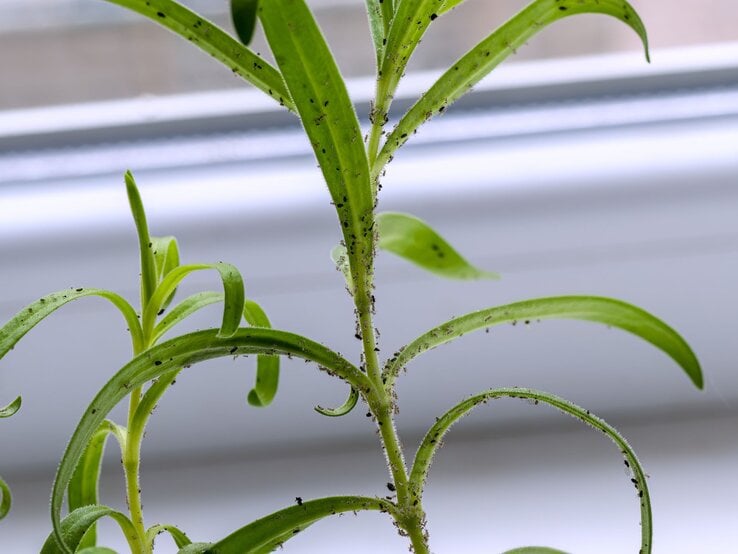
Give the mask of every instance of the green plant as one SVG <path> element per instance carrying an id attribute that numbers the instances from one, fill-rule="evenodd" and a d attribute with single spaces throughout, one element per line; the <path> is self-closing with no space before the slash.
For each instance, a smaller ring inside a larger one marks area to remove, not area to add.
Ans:
<path id="1" fill-rule="evenodd" d="M 474 268 L 426 223 L 405 213 L 376 213 L 380 177 L 397 149 L 427 120 L 443 111 L 538 31 L 561 18 L 583 13 L 601 13 L 619 19 L 637 32 L 649 54 L 645 28 L 633 8 L 624 0 L 536 0 L 463 56 L 426 91 L 389 132 L 385 131 L 393 97 L 409 59 L 429 25 L 463 0 L 366 0 L 377 65 L 377 84 L 366 144 L 351 100 L 331 53 L 304 0 L 231 0 L 238 40 L 173 0 L 109 0 L 154 20 L 197 45 L 299 117 L 323 173 L 341 226 L 342 240 L 331 255 L 343 273 L 356 310 L 356 335 L 364 350 L 358 366 L 315 341 L 271 327 L 263 310 L 245 296 L 239 271 L 227 264 L 180 265 L 178 247 L 173 237 L 150 238 L 140 196 L 130 173 L 126 175 L 127 190 L 138 233 L 141 265 L 141 314 L 116 293 L 98 289 L 77 288 L 46 296 L 21 311 L 0 330 L 0 356 L 4 356 L 35 324 L 69 301 L 94 294 L 112 302 L 125 316 L 131 335 L 134 356 L 96 395 L 76 428 L 58 468 L 51 499 L 52 531 L 41 552 L 108 552 L 96 546 L 95 521 L 108 516 L 120 524 L 133 553 L 151 553 L 155 535 L 168 531 L 182 553 L 268 552 L 322 518 L 346 511 L 375 510 L 387 513 L 418 554 L 430 551 L 422 500 L 430 463 L 446 432 L 460 418 L 480 404 L 499 397 L 513 397 L 548 404 L 600 430 L 616 444 L 632 473 L 641 509 L 641 552 L 651 552 L 652 534 L 650 499 L 645 475 L 632 449 L 614 428 L 584 409 L 545 392 L 516 388 L 491 389 L 468 398 L 437 419 L 420 444 L 412 464 L 408 466 L 395 429 L 395 383 L 402 370 L 420 354 L 464 334 L 502 324 L 548 318 L 581 319 L 620 328 L 646 340 L 669 355 L 700 389 L 703 384 L 700 366 L 689 346 L 671 327 L 641 309 L 617 300 L 591 296 L 542 298 L 489 308 L 447 321 L 421 335 L 380 365 L 375 341 L 373 279 L 376 248 L 387 250 L 441 276 L 460 279 L 495 278 L 494 274 Z M 326 416 L 344 416 L 362 399 L 376 424 L 388 462 L 392 499 L 348 496 L 309 500 L 254 521 L 216 543 L 193 543 L 173 525 L 144 526 L 138 483 L 141 439 L 152 408 L 180 372 L 206 359 L 253 354 L 258 356 L 257 381 L 247 400 L 254 406 L 267 406 L 276 394 L 280 356 L 301 357 L 350 385 L 348 400 L 337 409 L 315 408 Z M 124 514 L 98 504 L 96 491 L 103 448 L 109 435 L 117 439 L 121 447 L 130 513 Z M 224 304 L 221 328 L 188 333 L 159 343 L 166 331 L 200 308 L 218 301 Z M 203 292 L 187 298 L 163 315 L 184 276 L 205 268 L 219 271 L 225 293 Z M 277 68 L 247 47 L 259 21 L 277 63 Z M 129 416 L 125 428 L 104 418 L 125 397 L 129 397 Z M 548 548 L 528 547 L 511 552 L 557 552 Z M 19 407 L 19 400 L 0 414 L 9 416 Z M 3 482 L 3 511 L 10 500 Z M 65 495 L 70 514 L 61 517 Z"/>

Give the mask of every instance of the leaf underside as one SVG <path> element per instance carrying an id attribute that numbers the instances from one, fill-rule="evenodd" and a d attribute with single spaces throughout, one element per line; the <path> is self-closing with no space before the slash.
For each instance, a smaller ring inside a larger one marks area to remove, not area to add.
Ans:
<path id="1" fill-rule="evenodd" d="M 608 436 L 615 444 L 624 458 L 625 465 L 632 473 L 631 481 L 636 489 L 640 507 L 641 521 L 641 553 L 647 554 L 651 553 L 652 533 L 652 517 L 649 491 L 645 473 L 633 450 L 625 439 L 610 425 L 590 412 L 566 400 L 551 394 L 530 389 L 515 388 L 489 389 L 464 401 L 452 408 L 439 418 L 424 437 L 417 451 L 410 475 L 411 493 L 420 500 L 431 464 L 435 454 L 442 444 L 443 438 L 453 425 L 475 408 L 492 400 L 503 397 L 524 399 L 536 404 L 544 403 L 576 418 Z"/>
<path id="2" fill-rule="evenodd" d="M 423 352 L 455 339 L 471 331 L 490 328 L 504 323 L 527 324 L 545 319 L 569 319 L 590 321 L 603 324 L 629 332 L 647 341 L 671 357 L 685 372 L 697 388 L 703 388 L 703 378 L 700 364 L 691 348 L 677 332 L 661 320 L 640 308 L 615 299 L 591 296 L 565 296 L 529 300 L 478 311 L 451 320 L 425 333 L 410 343 L 389 360 L 384 371 L 387 381 L 387 386 L 391 387 L 401 368 Z"/>
<path id="3" fill-rule="evenodd" d="M 487 279 L 498 279 L 499 275 L 494 273 L 478 269 L 471 264 L 457 252 L 454 248 L 426 223 L 418 218 L 408 214 L 393 212 L 383 212 L 376 216 L 379 237 L 377 245 L 380 249 L 390 252 L 430 272 L 446 278 L 464 280 Z"/>

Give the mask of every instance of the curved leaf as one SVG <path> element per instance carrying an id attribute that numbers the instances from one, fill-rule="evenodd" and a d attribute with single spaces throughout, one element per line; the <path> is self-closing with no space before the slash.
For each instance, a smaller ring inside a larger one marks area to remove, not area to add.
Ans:
<path id="1" fill-rule="evenodd" d="M 0 476 L 0 520 L 4 519 L 10 511 L 12 504 L 12 495 L 9 487 L 5 481 Z"/>
<path id="2" fill-rule="evenodd" d="M 349 396 L 342 406 L 333 409 L 316 406 L 314 409 L 322 415 L 330 417 L 340 417 L 346 415 L 352 411 L 358 402 L 359 397 L 359 393 L 355 388 L 351 388 Z"/>
<path id="3" fill-rule="evenodd" d="M 344 82 L 334 59 L 309 9 L 304 0 L 272 0 L 259 3 L 259 13 L 266 36 L 296 106 L 306 133 L 310 141 L 333 200 L 340 221 L 352 273 L 357 289 L 356 302 L 360 312 L 367 310 L 370 305 L 370 294 L 368 280 L 373 268 L 373 212 L 374 198 L 370 182 L 368 161 L 358 120 Z"/>
<path id="4" fill-rule="evenodd" d="M 209 305 L 224 301 L 225 297 L 223 293 L 218 293 L 210 291 L 206 291 L 192 295 L 179 303 L 163 317 L 158 322 L 153 329 L 151 341 L 154 344 L 162 336 L 173 327 L 197 311 Z"/>
<path id="5" fill-rule="evenodd" d="M 255 387 L 250 391 L 247 398 L 250 405 L 258 407 L 264 407 L 270 404 L 276 394 L 279 380 L 280 360 L 278 356 L 266 355 L 257 355 L 257 371 Z M 271 323 L 268 317 L 260 305 L 251 300 L 247 299 L 244 303 L 243 314 L 249 325 L 256 327 L 271 328 Z"/>
<path id="6" fill-rule="evenodd" d="M 93 547 L 86 547 L 76 551 L 76 554 L 117 554 L 116 551 L 106 547 L 95 546 Z"/>
<path id="7" fill-rule="evenodd" d="M 375 216 L 379 234 L 378 247 L 403 258 L 426 270 L 446 278 L 467 280 L 480 279 L 500 279 L 498 274 L 481 270 L 472 265 L 427 224 L 418 218 L 408 214 L 392 212 L 384 212 Z"/>
<path id="8" fill-rule="evenodd" d="M 20 410 L 22 403 L 22 397 L 18 396 L 15 400 L 6 406 L 0 409 L 0 418 L 8 418 L 12 416 Z"/>
<path id="9" fill-rule="evenodd" d="M 610 425 L 590 412 L 554 395 L 529 389 L 505 388 L 489 390 L 465 400 L 441 416 L 426 434 L 418 449 L 410 475 L 411 493 L 420 500 L 431 462 L 445 435 L 451 426 L 477 406 L 493 399 L 503 397 L 527 399 L 536 403 L 545 403 L 584 422 L 608 436 L 616 445 L 624 457 L 625 464 L 632 472 L 632 482 L 635 486 L 640 501 L 641 521 L 641 553 L 647 554 L 651 553 L 652 531 L 652 518 L 649 492 L 645 474 L 633 450 L 624 438 Z"/>
<path id="10" fill-rule="evenodd" d="M 99 392 L 82 417 L 66 449 L 57 471 L 52 493 L 51 506 L 52 520 L 57 537 L 61 538 L 60 515 L 65 490 L 86 446 L 105 417 L 132 389 L 171 372 L 205 360 L 236 355 L 258 354 L 289 355 L 315 362 L 324 370 L 345 380 L 360 391 L 370 387 L 368 377 L 352 364 L 326 347 L 299 335 L 277 330 L 258 328 L 244 328 L 225 338 L 215 329 L 200 331 L 175 338 L 142 352 L 117 372 Z"/>
<path id="11" fill-rule="evenodd" d="M 264 59 L 205 18 L 173 0 L 107 0 L 144 16 L 154 21 L 191 42 L 257 88 L 263 91 L 293 112 L 294 106 L 279 72 Z"/>
<path id="12" fill-rule="evenodd" d="M 151 548 L 152 552 L 154 548 L 154 542 L 157 536 L 158 535 L 165 532 L 170 534 L 170 535 L 174 541 L 177 548 L 181 549 L 191 544 L 191 542 L 184 532 L 183 532 L 175 526 L 162 524 L 158 524 L 153 526 L 146 531 L 146 542 Z"/>
<path id="13" fill-rule="evenodd" d="M 123 452 L 125 448 L 127 430 L 106 419 L 100 425 L 88 444 L 67 488 L 67 496 L 70 513 L 81 507 L 93 505 L 98 505 L 98 485 L 104 451 L 107 439 L 110 434 L 116 436 Z M 96 545 L 96 523 L 93 522 L 89 527 L 87 532 L 79 543 L 78 548 L 92 547 Z"/>
<path id="14" fill-rule="evenodd" d="M 139 249 L 141 273 L 141 303 L 142 309 L 147 307 L 158 284 L 156 261 L 152 248 L 153 244 L 149 234 L 148 226 L 145 212 L 140 194 L 134 178 L 131 172 L 127 171 L 124 176 L 129 204 L 136 228 L 139 242 Z"/>
<path id="15" fill-rule="evenodd" d="M 544 546 L 525 546 L 522 548 L 517 548 L 501 553 L 504 554 L 567 554 L 562 550 L 557 550 L 554 548 L 547 548 Z"/>
<path id="16" fill-rule="evenodd" d="M 394 153 L 416 130 L 419 126 L 431 117 L 444 111 L 446 107 L 462 96 L 510 55 L 546 26 L 566 17 L 586 13 L 596 13 L 608 15 L 620 20 L 636 32 L 643 42 L 647 59 L 649 55 L 647 34 L 644 24 L 632 6 L 624 0 L 536 0 L 475 46 L 438 79 L 403 116 L 397 126 L 389 134 L 379 155 L 374 163 L 372 176 L 378 175 Z M 400 55 L 407 56 L 409 52 L 402 50 Z M 386 59 L 390 57 L 389 43 Z M 425 0 L 422 4 L 428 4 L 431 0 Z"/>
<path id="17" fill-rule="evenodd" d="M 182 280 L 192 272 L 206 270 L 217 270 L 220 274 L 224 290 L 224 309 L 221 330 L 222 335 L 229 335 L 234 333 L 240 325 L 244 300 L 244 289 L 243 280 L 239 272 L 233 265 L 220 262 L 215 264 L 196 264 L 179 266 L 170 271 L 158 285 L 144 311 L 142 319 L 142 325 L 144 336 L 153 336 L 156 317 L 160 314 L 165 301 L 171 296 Z"/>
<path id="18" fill-rule="evenodd" d="M 418 355 L 430 349 L 455 339 L 469 332 L 506 323 L 529 322 L 541 319 L 570 319 L 592 321 L 625 330 L 647 341 L 667 354 L 679 365 L 698 388 L 703 388 L 703 377 L 699 362 L 688 344 L 675 330 L 659 319 L 640 308 L 615 299 L 591 296 L 564 296 L 529 300 L 478 311 L 451 320 L 425 333 L 407 345 L 388 361 L 384 371 L 387 386 L 390 391 L 401 368 Z"/>
<path id="19" fill-rule="evenodd" d="M 237 36 L 243 45 L 249 46 L 253 38 L 257 20 L 257 11 L 259 0 L 230 0 L 231 17 Z"/>
<path id="20" fill-rule="evenodd" d="M 79 508 L 64 518 L 59 525 L 58 536 L 53 533 L 49 535 L 39 554 L 53 554 L 70 553 L 77 549 L 88 530 L 100 519 L 104 517 L 110 517 L 118 523 L 128 542 L 133 552 L 144 552 L 143 547 L 131 522 L 125 515 L 106 506 L 96 505 Z"/>
<path id="21" fill-rule="evenodd" d="M 91 288 L 73 288 L 50 294 L 25 307 L 6 323 L 0 330 L 0 358 L 4 357 L 22 337 L 45 318 L 62 306 L 74 300 L 89 296 L 96 296 L 106 299 L 118 308 L 123 315 L 130 330 L 134 351 L 140 350 L 143 341 L 140 324 L 136 312 L 127 301 L 120 296 L 110 291 Z"/>
<path id="22" fill-rule="evenodd" d="M 265 548 L 274 548 L 306 527 L 326 517 L 350 511 L 371 510 L 384 512 L 393 511 L 394 507 L 390 502 L 376 498 L 353 496 L 341 496 L 313 500 L 289 507 L 257 520 L 233 533 L 210 547 L 207 552 L 211 554 L 252 554 L 266 552 Z"/>

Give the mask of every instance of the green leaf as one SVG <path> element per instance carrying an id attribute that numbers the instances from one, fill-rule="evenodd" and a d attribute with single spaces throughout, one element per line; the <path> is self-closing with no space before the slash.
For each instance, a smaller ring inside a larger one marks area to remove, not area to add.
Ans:
<path id="1" fill-rule="evenodd" d="M 446 278 L 467 280 L 480 279 L 499 279 L 498 274 L 481 270 L 473 266 L 465 259 L 434 230 L 424 222 L 418 218 L 408 214 L 391 212 L 384 212 L 375 216 L 379 234 L 378 247 L 401 257 L 431 272 Z"/>
<path id="2" fill-rule="evenodd" d="M 10 511 L 12 503 L 12 495 L 9 487 L 5 481 L 0 476 L 0 520 L 4 519 Z"/>
<path id="3" fill-rule="evenodd" d="M 380 68 L 378 84 L 378 98 L 386 97 L 391 99 L 414 51 L 431 22 L 435 20 L 445 0 L 399 0 L 396 13 L 392 20 L 386 39 L 386 44 Z M 384 118 L 384 113 L 379 115 Z"/>
<path id="4" fill-rule="evenodd" d="M 273 400 L 278 388 L 280 365 L 280 360 L 278 356 L 266 355 L 257 355 L 257 373 L 255 386 L 249 393 L 247 398 L 250 405 L 258 407 L 264 407 L 269 405 Z M 247 299 L 244 303 L 243 314 L 249 325 L 256 327 L 271 328 L 271 323 L 268 317 L 260 305 L 251 300 Z"/>
<path id="5" fill-rule="evenodd" d="M 340 417 L 346 415 L 352 411 L 358 402 L 359 397 L 359 393 L 356 389 L 352 388 L 347 399 L 344 404 L 334 409 L 317 406 L 314 409 L 322 415 L 330 417 Z"/>
<path id="6" fill-rule="evenodd" d="M 664 322 L 640 308 L 615 299 L 592 296 L 565 296 L 529 300 L 478 311 L 451 320 L 427 332 L 410 343 L 389 360 L 384 371 L 387 386 L 390 391 L 401 368 L 421 353 L 457 338 L 469 332 L 506 323 L 528 323 L 541 319 L 568 319 L 592 321 L 625 330 L 647 341 L 667 354 L 685 371 L 697 388 L 703 388 L 703 378 L 700 365 L 693 351 L 682 337 Z"/>
<path id="7" fill-rule="evenodd" d="M 117 554 L 116 551 L 106 547 L 95 546 L 93 547 L 86 547 L 76 551 L 76 554 Z"/>
<path id="8" fill-rule="evenodd" d="M 304 0 L 271 0 L 259 4 L 259 13 L 267 39 L 293 99 L 329 189 L 340 221 L 352 273 L 357 289 L 356 302 L 360 313 L 370 306 L 369 278 L 373 267 L 373 212 L 374 198 L 370 181 L 368 163 L 360 126 L 343 79 L 332 55 L 309 9 Z"/>
<path id="9" fill-rule="evenodd" d="M 216 328 L 180 336 L 144 351 L 119 370 L 100 391 L 85 412 L 66 449 L 58 469 L 52 493 L 51 510 L 55 533 L 61 538 L 60 516 L 64 492 L 87 445 L 106 416 L 132 389 L 169 373 L 209 359 L 250 354 L 290 355 L 317 363 L 322 370 L 345 380 L 358 390 L 366 390 L 370 385 L 368 377 L 352 364 L 326 347 L 304 337 L 283 331 L 260 328 L 242 328 L 230 336 L 222 336 Z"/>
<path id="10" fill-rule="evenodd" d="M 438 14 L 441 15 L 450 11 L 465 1 L 466 0 L 446 0 L 443 4 L 438 11 Z"/>
<path id="11" fill-rule="evenodd" d="M 121 447 L 121 451 L 125 450 L 126 438 L 126 430 L 106 419 L 100 425 L 87 446 L 67 488 L 67 496 L 70 513 L 81 507 L 99 504 L 98 491 L 98 484 L 106 441 L 110 434 L 116 436 Z M 78 548 L 92 547 L 96 545 L 96 523 L 92 522 L 84 536 L 79 543 Z"/>
<path id="12" fill-rule="evenodd" d="M 141 272 L 141 305 L 143 310 L 148 305 L 158 283 L 156 261 L 152 249 L 153 243 L 150 237 L 144 207 L 134 178 L 131 172 L 127 171 L 124 178 L 130 207 L 136 227 L 139 244 L 139 248 Z"/>
<path id="13" fill-rule="evenodd" d="M 133 551 L 144 551 L 138 539 L 136 531 L 130 521 L 125 515 L 106 506 L 98 505 L 79 508 L 64 518 L 59 525 L 57 536 L 53 533 L 49 535 L 42 548 L 40 554 L 55 554 L 70 553 L 76 550 L 90 527 L 103 517 L 110 517 L 118 523 Z"/>
<path id="14" fill-rule="evenodd" d="M 151 237 L 151 249 L 154 257 L 157 277 L 157 285 L 173 270 L 180 266 L 180 258 L 178 245 L 175 237 L 168 236 L 166 237 Z M 164 302 L 161 309 L 166 309 L 173 299 L 176 293 L 176 287 L 171 295 Z"/>
<path id="15" fill-rule="evenodd" d="M 337 269 L 343 274 L 348 292 L 352 295 L 354 294 L 354 289 L 353 280 L 351 274 L 351 270 L 349 265 L 348 254 L 345 246 L 342 244 L 334 247 L 331 251 L 330 255 L 332 260 L 336 266 Z"/>
<path id="16" fill-rule="evenodd" d="M 231 18 L 238 37 L 243 45 L 249 46 L 253 38 L 257 20 L 257 11 L 259 0 L 230 0 L 231 14 Z"/>
<path id="17" fill-rule="evenodd" d="M 648 58 L 649 54 L 647 33 L 644 24 L 632 6 L 624 0 L 536 0 L 479 43 L 460 59 L 434 83 L 408 111 L 388 136 L 382 149 L 374 164 L 372 175 L 378 176 L 395 152 L 415 131 L 419 126 L 433 116 L 442 112 L 451 104 L 466 93 L 485 76 L 532 37 L 547 26 L 563 18 L 584 13 L 597 13 L 611 16 L 623 22 L 636 32 L 642 41 Z M 397 53 L 397 49 L 404 44 L 397 37 L 391 46 L 388 42 L 385 64 L 389 64 L 396 58 L 405 59 L 411 51 L 404 49 Z M 399 6 L 417 4 L 418 9 L 429 4 L 430 0 L 422 2 L 404 2 Z M 402 66 L 383 67 L 383 71 L 390 71 L 389 75 L 400 75 L 395 72 Z M 415 25 L 409 25 L 409 32 L 417 33 Z M 401 19 L 398 12 L 397 22 Z"/>
<path id="18" fill-rule="evenodd" d="M 205 554 L 212 545 L 212 543 L 205 543 L 199 542 L 197 543 L 192 543 L 179 550 L 177 554 Z"/>
<path id="19" fill-rule="evenodd" d="M 649 492 L 645 473 L 630 445 L 615 429 L 603 420 L 584 409 L 554 395 L 536 390 L 516 388 L 504 388 L 500 389 L 491 389 L 463 401 L 441 416 L 426 434 L 417 451 L 410 475 L 411 494 L 419 500 L 422 498 L 424 486 L 432 460 L 444 437 L 453 424 L 479 405 L 494 399 L 504 397 L 525 399 L 534 403 L 542 403 L 547 404 L 584 422 L 608 436 L 616 445 L 624 457 L 626 466 L 632 471 L 632 482 L 635 486 L 640 501 L 642 553 L 647 554 L 651 552 L 652 532 L 652 518 Z"/>
<path id="20" fill-rule="evenodd" d="M 376 56 L 377 67 L 380 68 L 383 57 L 385 39 L 387 35 L 393 17 L 394 9 L 392 0 L 365 0 L 371 34 Z"/>
<path id="21" fill-rule="evenodd" d="M 162 524 L 158 524 L 153 526 L 146 531 L 146 543 L 150 545 L 152 552 L 154 549 L 154 542 L 158 534 L 168 532 L 174 541 L 177 548 L 181 549 L 193 543 L 190 540 L 185 533 L 180 530 L 175 526 Z"/>
<path id="22" fill-rule="evenodd" d="M 22 402 L 22 397 L 18 396 L 15 400 L 6 406 L 0 409 L 0 418 L 8 418 L 12 416 L 20 410 Z"/>
<path id="23" fill-rule="evenodd" d="M 306 527 L 326 517 L 346 512 L 369 510 L 387 512 L 395 509 L 389 501 L 376 498 L 353 496 L 341 496 L 316 499 L 286 508 L 251 523 L 211 546 L 207 551 L 211 554 L 253 554 L 265 552 L 267 548 L 274 548 L 299 532 Z"/>
<path id="24" fill-rule="evenodd" d="M 164 303 L 173 293 L 184 278 L 193 272 L 205 270 L 217 270 L 220 274 L 224 290 L 224 308 L 221 333 L 225 335 L 233 334 L 239 327 L 242 316 L 242 308 L 244 300 L 244 289 L 243 280 L 239 272 L 233 265 L 220 262 L 215 264 L 195 264 L 176 267 L 166 275 L 156 289 L 144 311 L 142 319 L 142 324 L 144 336 L 153 336 L 156 319 L 161 312 Z"/>
<path id="25" fill-rule="evenodd" d="M 562 550 L 557 550 L 554 548 L 547 548 L 544 546 L 525 546 L 522 548 L 517 548 L 501 553 L 504 554 L 567 554 Z"/>
<path id="26" fill-rule="evenodd" d="M 219 61 L 230 70 L 270 96 L 293 112 L 293 104 L 279 72 L 263 58 L 247 47 L 241 44 L 226 32 L 203 17 L 174 0 L 107 0 L 144 16 L 186 39 Z"/>
<path id="27" fill-rule="evenodd" d="M 134 351 L 140 350 L 143 341 L 140 324 L 136 312 L 125 299 L 114 293 L 106 290 L 80 287 L 61 291 L 50 294 L 27 306 L 20 311 L 0 329 L 0 358 L 4 357 L 17 343 L 28 332 L 45 318 L 62 306 L 74 300 L 89 296 L 96 296 L 106 299 L 119 309 L 125 319 L 131 334 Z"/>
<path id="28" fill-rule="evenodd" d="M 224 301 L 225 297 L 223 293 L 218 293 L 210 291 L 197 293 L 187 298 L 178 304 L 163 317 L 159 321 L 154 328 L 151 341 L 154 343 L 171 328 L 202 308 L 212 304 Z"/>

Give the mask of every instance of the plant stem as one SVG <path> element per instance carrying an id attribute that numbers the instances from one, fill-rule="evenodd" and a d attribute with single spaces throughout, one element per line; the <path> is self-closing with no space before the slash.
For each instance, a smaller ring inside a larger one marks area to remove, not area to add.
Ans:
<path id="1" fill-rule="evenodd" d="M 142 391 L 141 387 L 136 387 L 131 394 L 129 406 L 126 447 L 123 456 L 123 466 L 126 484 L 126 492 L 130 517 L 132 523 L 144 546 L 141 554 L 148 554 L 149 548 L 145 541 L 145 527 L 141 499 L 141 492 L 139 472 L 140 468 L 140 453 L 143 434 L 143 428 L 137 428 L 134 419 L 141 397 Z"/>
<path id="2" fill-rule="evenodd" d="M 415 496 L 409 485 L 407 468 L 399 438 L 397 434 L 394 419 L 394 404 L 383 383 L 377 354 L 371 310 L 358 299 L 365 297 L 357 290 L 356 303 L 367 370 L 372 386 L 367 396 L 369 406 L 375 417 L 379 430 L 389 469 L 397 495 L 397 502 L 400 518 L 396 518 L 396 522 L 408 535 L 411 540 L 415 554 L 425 554 L 429 552 L 424 527 L 425 515 L 419 498 Z"/>

